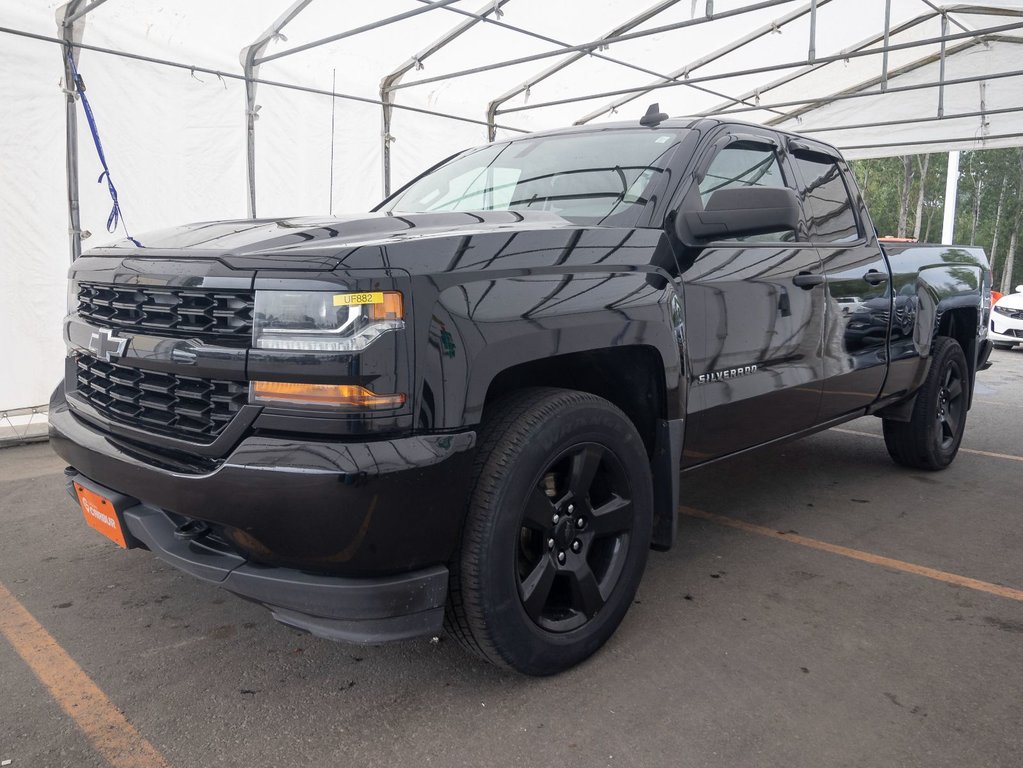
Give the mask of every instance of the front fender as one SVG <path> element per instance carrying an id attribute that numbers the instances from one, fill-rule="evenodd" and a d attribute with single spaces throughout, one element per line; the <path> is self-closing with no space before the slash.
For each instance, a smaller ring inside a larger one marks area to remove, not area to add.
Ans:
<path id="1" fill-rule="evenodd" d="M 671 319 L 671 300 L 674 290 L 666 275 L 658 270 L 633 269 L 625 271 L 576 270 L 476 275 L 437 293 L 422 354 L 417 356 L 422 368 L 418 421 L 420 428 L 453 429 L 479 423 L 491 383 L 503 371 L 520 364 L 580 352 L 632 345 L 652 347 L 659 353 L 667 379 L 666 390 L 676 392 L 681 374 L 680 354 Z"/>

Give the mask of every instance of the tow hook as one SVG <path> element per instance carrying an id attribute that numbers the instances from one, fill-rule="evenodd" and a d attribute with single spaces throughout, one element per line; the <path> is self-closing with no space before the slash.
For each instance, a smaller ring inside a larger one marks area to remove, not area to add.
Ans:
<path id="1" fill-rule="evenodd" d="M 211 530 L 209 526 L 205 523 L 197 520 L 189 520 L 178 526 L 174 531 L 174 537 L 179 540 L 186 541 L 191 541 L 207 535 Z"/>

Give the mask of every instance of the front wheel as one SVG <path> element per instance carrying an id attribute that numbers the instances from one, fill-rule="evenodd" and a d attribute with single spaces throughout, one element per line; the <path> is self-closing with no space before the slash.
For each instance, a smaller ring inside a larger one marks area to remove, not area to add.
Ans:
<path id="1" fill-rule="evenodd" d="M 633 599 L 644 568 L 651 538 L 653 498 L 649 460 L 642 440 L 632 422 L 610 402 L 586 393 L 553 389 L 522 390 L 488 408 L 481 431 L 471 499 L 459 556 L 453 565 L 447 616 L 447 628 L 465 647 L 490 662 L 533 676 L 558 673 L 584 660 L 602 646 L 620 624 Z"/>
<path id="2" fill-rule="evenodd" d="M 909 423 L 883 419 L 883 430 L 886 446 L 891 457 L 896 463 L 917 469 L 938 470 L 948 467 L 958 452 L 965 428 L 969 398 L 969 371 L 962 348 L 955 339 L 940 336 L 934 343 L 931 366 L 923 385 L 919 390 Z"/>

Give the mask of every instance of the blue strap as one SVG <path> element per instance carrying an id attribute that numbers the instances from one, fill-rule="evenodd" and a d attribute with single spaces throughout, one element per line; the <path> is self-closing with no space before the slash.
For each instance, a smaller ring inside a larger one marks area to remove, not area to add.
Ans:
<path id="1" fill-rule="evenodd" d="M 139 248 L 143 246 L 129 234 L 120 209 L 117 190 L 112 180 L 92 108 L 85 91 L 84 81 L 78 72 L 70 46 L 67 52 L 67 57 L 72 75 L 74 87 L 82 103 L 99 159 L 104 171 L 98 176 L 97 183 L 102 183 L 105 179 L 112 202 L 112 207 L 107 220 L 107 231 L 113 233 L 120 223 L 125 232 L 125 236 Z"/>

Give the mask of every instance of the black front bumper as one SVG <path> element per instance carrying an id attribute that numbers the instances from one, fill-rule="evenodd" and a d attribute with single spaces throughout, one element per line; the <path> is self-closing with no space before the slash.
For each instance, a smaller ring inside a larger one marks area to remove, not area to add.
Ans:
<path id="1" fill-rule="evenodd" d="M 143 546 L 171 565 L 197 578 L 267 607 L 278 621 L 329 639 L 365 643 L 387 642 L 438 633 L 442 627 L 448 579 L 447 567 L 436 566 L 389 577 L 357 578 L 317 575 L 293 569 L 265 566 L 249 561 L 210 536 L 194 538 L 180 535 L 179 524 L 165 513 L 96 483 L 70 470 L 67 474 L 69 493 L 74 497 L 73 483 L 77 483 L 110 500 L 123 523 L 129 547 Z"/>
<path id="2" fill-rule="evenodd" d="M 49 408 L 51 446 L 70 464 L 69 477 L 115 502 L 130 536 L 175 567 L 269 608 L 278 620 L 322 636 L 356 642 L 382 642 L 438 632 L 442 624 L 449 562 L 456 549 L 465 511 L 475 434 L 424 435 L 360 443 L 319 441 L 250 436 L 213 467 L 189 472 L 163 464 L 144 447 L 108 434 L 75 415 L 58 392 Z M 210 537 L 188 540 L 174 534 L 183 520 L 201 521 L 210 525 Z"/>

